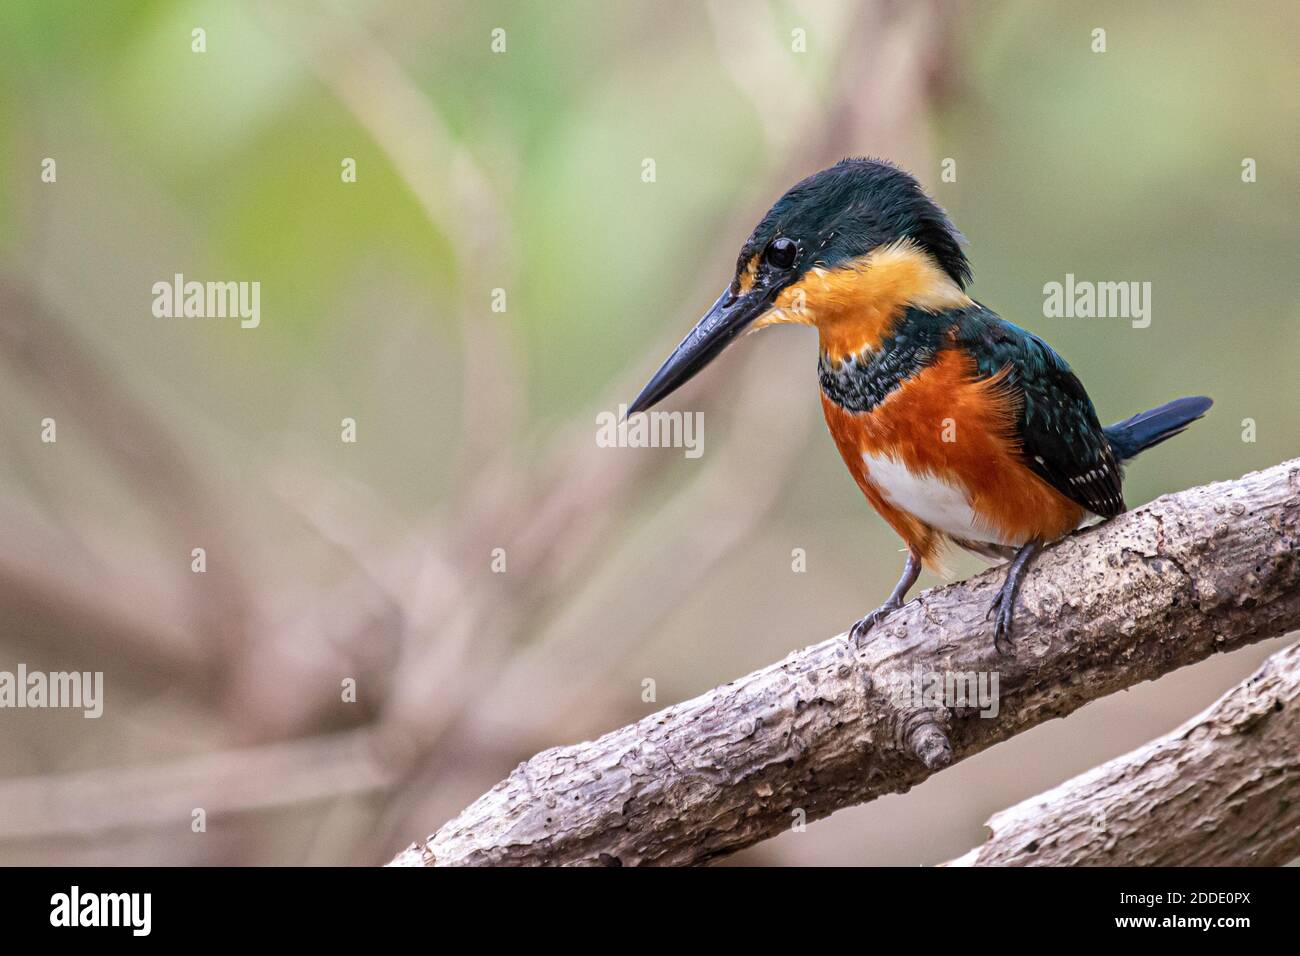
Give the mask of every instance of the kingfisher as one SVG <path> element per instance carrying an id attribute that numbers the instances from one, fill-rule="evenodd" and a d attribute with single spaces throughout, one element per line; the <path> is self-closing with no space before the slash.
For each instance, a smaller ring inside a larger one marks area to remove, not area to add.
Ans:
<path id="1" fill-rule="evenodd" d="M 770 208 L 741 248 L 730 283 L 629 406 L 627 415 L 648 409 L 694 377 L 743 332 L 780 324 L 810 325 L 818 331 L 820 397 L 829 432 L 862 494 L 907 545 L 903 575 L 885 602 L 855 623 L 849 635 L 857 643 L 903 602 L 924 566 L 942 574 L 941 554 L 952 545 L 1008 565 L 1003 583 L 989 608 L 995 652 L 1012 654 L 1015 599 L 1028 570 L 1043 547 L 1090 521 L 1113 517 L 1127 510 L 1122 492 L 1123 464 L 1183 430 L 1212 406 L 1208 397 L 1183 397 L 1103 428 L 1085 388 L 1064 359 L 1041 338 L 1005 320 L 966 294 L 973 275 L 959 230 L 909 173 L 884 160 L 850 157 L 795 184 Z"/>

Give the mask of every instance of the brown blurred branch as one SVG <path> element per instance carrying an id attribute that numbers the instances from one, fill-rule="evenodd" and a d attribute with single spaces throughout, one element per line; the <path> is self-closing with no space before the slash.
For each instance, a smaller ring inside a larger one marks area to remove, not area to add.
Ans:
<path id="1" fill-rule="evenodd" d="M 123 663 L 168 681 L 187 680 L 200 687 L 207 660 L 204 650 L 191 632 L 183 602 L 152 582 L 163 574 L 125 573 L 96 559 L 76 537 L 36 520 L 13 506 L 0 505 L 0 526 L 6 530 L 0 542 L 0 607 L 22 618 L 54 625 L 40 631 L 71 646 L 88 639 L 100 644 L 116 663 Z M 145 562 L 138 560 L 130 564 L 138 570 Z"/>
<path id="2" fill-rule="evenodd" d="M 1013 659 L 995 653 L 985 611 L 1002 578 L 999 570 L 926 593 L 890 617 L 860 649 L 841 636 L 797 652 L 785 660 L 591 742 L 548 750 L 532 758 L 436 833 L 398 856 L 396 864 L 687 864 L 707 862 L 781 832 L 801 810 L 810 821 L 887 793 L 906 791 L 940 768 L 1101 697 L 1205 658 L 1300 627 L 1300 459 L 1243 478 L 1179 492 L 1061 542 L 1045 553 L 1026 583 L 1018 604 L 1019 650 Z M 988 720 L 973 708 L 929 708 L 898 694 L 917 675 L 973 672 L 999 676 L 999 714 Z"/>
<path id="3" fill-rule="evenodd" d="M 330 735 L 201 755 L 147 767 L 103 769 L 0 781 L 0 838 L 30 839 L 48 836 L 84 836 L 128 828 L 171 828 L 189 834 L 192 811 L 202 809 L 209 818 L 379 790 L 389 785 L 392 773 L 374 746 L 372 734 L 364 729 Z"/>
<path id="4" fill-rule="evenodd" d="M 1283 865 L 1300 855 L 1300 647 L 1298 643 L 1272 656 L 1251 676 L 1206 710 L 1164 737 L 993 816 L 986 824 L 992 833 L 987 841 L 949 866 L 1025 865 L 1046 866 L 1204 866 Z"/>
<path id="5" fill-rule="evenodd" d="M 177 567 L 186 569 L 175 578 L 188 582 L 189 603 L 201 641 L 197 648 L 171 649 L 162 638 L 151 642 L 160 652 L 190 655 L 195 649 L 203 655 L 205 666 L 220 675 L 242 652 L 252 611 L 247 586 L 238 570 L 236 537 L 221 509 L 222 496 L 208 483 L 187 444 L 137 398 L 87 346 L 64 319 L 15 276 L 0 277 L 0 356 L 48 407 L 74 408 L 87 443 L 97 445 L 123 478 L 147 494 L 151 510 L 175 551 Z M 213 566 L 201 579 L 188 573 L 190 548 L 205 547 Z M 49 570 L 56 576 L 64 570 L 53 562 Z M 136 600 L 151 595 L 149 589 L 139 589 Z M 49 591 L 59 590 L 60 584 L 50 582 Z"/>

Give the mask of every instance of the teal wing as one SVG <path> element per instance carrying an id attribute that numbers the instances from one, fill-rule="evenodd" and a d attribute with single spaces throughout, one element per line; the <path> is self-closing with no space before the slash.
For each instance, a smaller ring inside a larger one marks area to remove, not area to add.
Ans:
<path id="1" fill-rule="evenodd" d="M 982 306 L 964 310 L 953 325 L 953 344 L 973 355 L 982 377 L 991 377 L 1007 367 L 1007 381 L 1019 400 L 1020 408 L 1016 425 L 1025 464 L 1062 494 L 1098 516 L 1111 517 L 1127 510 L 1122 495 L 1122 473 L 1086 390 L 1064 360 L 1049 345 L 1031 333 L 1004 320 Z"/>

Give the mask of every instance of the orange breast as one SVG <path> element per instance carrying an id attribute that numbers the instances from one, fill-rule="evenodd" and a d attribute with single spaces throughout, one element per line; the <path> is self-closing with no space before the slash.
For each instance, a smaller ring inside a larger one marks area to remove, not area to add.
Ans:
<path id="1" fill-rule="evenodd" d="M 1014 430 L 1017 397 L 1000 376 L 978 381 L 973 360 L 955 348 L 941 352 L 934 364 L 912 377 L 870 412 L 849 413 L 823 395 L 822 402 L 829 429 L 849 469 L 869 501 L 914 551 L 931 564 L 947 540 L 960 537 L 1017 546 L 1036 538 L 1052 541 L 1079 525 L 1085 511 L 1041 479 L 1022 462 Z"/>

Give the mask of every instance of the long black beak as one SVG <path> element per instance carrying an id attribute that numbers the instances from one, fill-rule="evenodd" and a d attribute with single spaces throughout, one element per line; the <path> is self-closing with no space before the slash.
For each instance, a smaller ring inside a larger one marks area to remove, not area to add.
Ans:
<path id="1" fill-rule="evenodd" d="M 749 324 L 766 311 L 769 305 L 769 297 L 757 289 L 747 295 L 735 296 L 727 289 L 715 302 L 649 381 L 626 411 L 629 415 L 649 408 L 686 383 L 721 353 Z"/>

